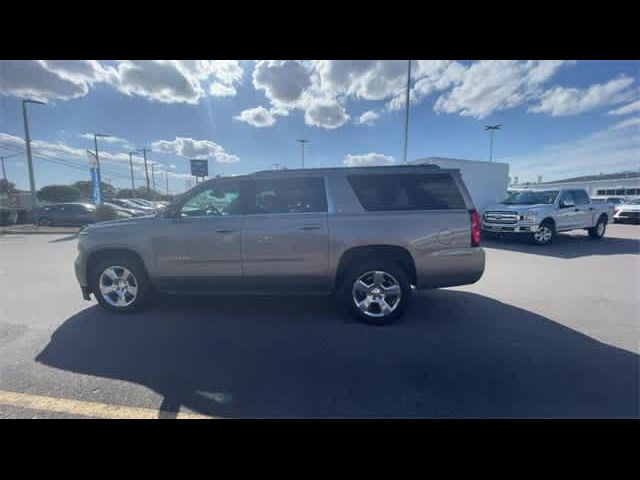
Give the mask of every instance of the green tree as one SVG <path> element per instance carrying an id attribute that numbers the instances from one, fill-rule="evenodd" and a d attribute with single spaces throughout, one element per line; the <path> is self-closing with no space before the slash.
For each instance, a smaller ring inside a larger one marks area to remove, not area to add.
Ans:
<path id="1" fill-rule="evenodd" d="M 16 192 L 15 185 L 14 183 L 4 179 L 0 179 L 0 194 L 7 194 Z"/>
<path id="2" fill-rule="evenodd" d="M 73 184 L 74 187 L 78 189 L 82 198 L 92 198 L 93 194 L 93 181 L 78 181 Z M 102 189 L 102 196 L 106 198 L 116 196 L 117 190 L 111 185 L 104 182 L 100 182 Z"/>
<path id="3" fill-rule="evenodd" d="M 67 202 L 73 202 L 79 200 L 81 197 L 81 193 L 78 188 L 68 185 L 50 185 L 44 187 L 38 191 L 37 196 L 40 201 L 52 203 Z"/>

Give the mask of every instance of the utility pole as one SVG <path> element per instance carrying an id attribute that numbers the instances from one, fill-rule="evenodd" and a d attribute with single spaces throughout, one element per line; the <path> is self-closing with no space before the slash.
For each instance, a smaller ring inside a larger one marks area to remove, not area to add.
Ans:
<path id="1" fill-rule="evenodd" d="M 151 163 L 152 177 L 152 181 L 153 189 L 154 193 L 156 190 L 155 173 L 155 169 L 154 171 L 155 164 L 153 163 Z"/>
<path id="2" fill-rule="evenodd" d="M 132 158 L 133 152 L 129 152 L 130 166 L 131 186 L 134 198 L 135 198 L 135 193 L 134 174 Z"/>
<path id="3" fill-rule="evenodd" d="M 146 180 L 146 184 L 147 192 L 150 192 L 150 183 L 148 169 L 147 158 L 146 153 L 148 149 L 146 147 L 142 149 L 138 149 L 138 152 L 142 152 L 143 153 L 145 169 Z"/>
<path id="4" fill-rule="evenodd" d="M 304 139 L 295 140 L 301 144 L 301 164 L 303 169 L 305 168 L 304 164 L 304 160 L 305 144 L 310 143 L 310 141 L 305 139 Z"/>
<path id="5" fill-rule="evenodd" d="M 37 200 L 33 164 L 31 148 L 31 141 L 29 131 L 26 103 L 31 103 L 43 105 L 47 105 L 43 102 L 29 99 L 23 99 L 22 102 L 23 114 L 25 133 L 25 139 L 27 154 L 28 167 L 32 205 L 32 211 L 34 211 L 37 206 Z"/>
<path id="6" fill-rule="evenodd" d="M 169 172 L 165 171 L 166 190 L 166 195 L 169 195 L 169 188 L 168 177 L 168 173 Z"/>
<path id="7" fill-rule="evenodd" d="M 8 181 L 6 173 L 5 164 L 4 160 L 7 159 L 11 158 L 15 156 L 21 155 L 21 153 L 17 153 L 13 154 L 4 156 L 0 156 L 0 162 L 2 165 L 2 173 L 6 184 Z"/>
<path id="8" fill-rule="evenodd" d="M 493 143 L 494 139 L 493 140 L 494 132 L 498 130 L 502 127 L 502 123 L 497 125 L 492 125 L 485 126 L 485 130 L 489 131 L 490 133 L 490 162 L 492 162 Z"/>
<path id="9" fill-rule="evenodd" d="M 406 165 L 407 161 L 408 137 L 409 116 L 410 94 L 411 62 L 413 61 L 409 60 L 408 63 L 408 67 L 407 80 L 405 100 L 405 119 L 404 136 L 403 157 L 403 161 Z"/>

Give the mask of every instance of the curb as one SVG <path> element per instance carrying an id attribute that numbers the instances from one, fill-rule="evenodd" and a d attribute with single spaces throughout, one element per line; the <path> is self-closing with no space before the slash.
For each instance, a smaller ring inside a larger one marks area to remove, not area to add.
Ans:
<path id="1" fill-rule="evenodd" d="M 0 227 L 0 235 L 23 234 L 31 235 L 36 234 L 77 234 L 79 231 L 79 229 L 66 229 L 68 230 L 56 229 L 46 230 L 41 227 L 36 229 L 36 228 L 25 229 L 5 228 Z"/>

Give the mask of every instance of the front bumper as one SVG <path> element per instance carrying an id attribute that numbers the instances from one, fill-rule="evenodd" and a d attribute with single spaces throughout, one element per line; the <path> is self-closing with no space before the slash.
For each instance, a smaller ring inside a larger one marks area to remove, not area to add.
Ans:
<path id="1" fill-rule="evenodd" d="M 538 231 L 538 224 L 527 224 L 523 223 L 509 224 L 503 224 L 491 223 L 483 222 L 481 226 L 482 230 L 487 232 L 502 233 L 532 233 Z"/>

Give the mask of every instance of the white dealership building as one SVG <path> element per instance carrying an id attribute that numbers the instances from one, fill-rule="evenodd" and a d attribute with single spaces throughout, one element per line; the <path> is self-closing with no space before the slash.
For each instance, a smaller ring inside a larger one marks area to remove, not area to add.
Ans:
<path id="1" fill-rule="evenodd" d="M 512 184 L 510 188 L 578 188 L 585 189 L 590 196 L 622 196 L 626 197 L 633 196 L 640 196 L 640 172 L 620 172 L 617 173 L 593 175 L 570 178 L 551 182 L 534 183 Z"/>

